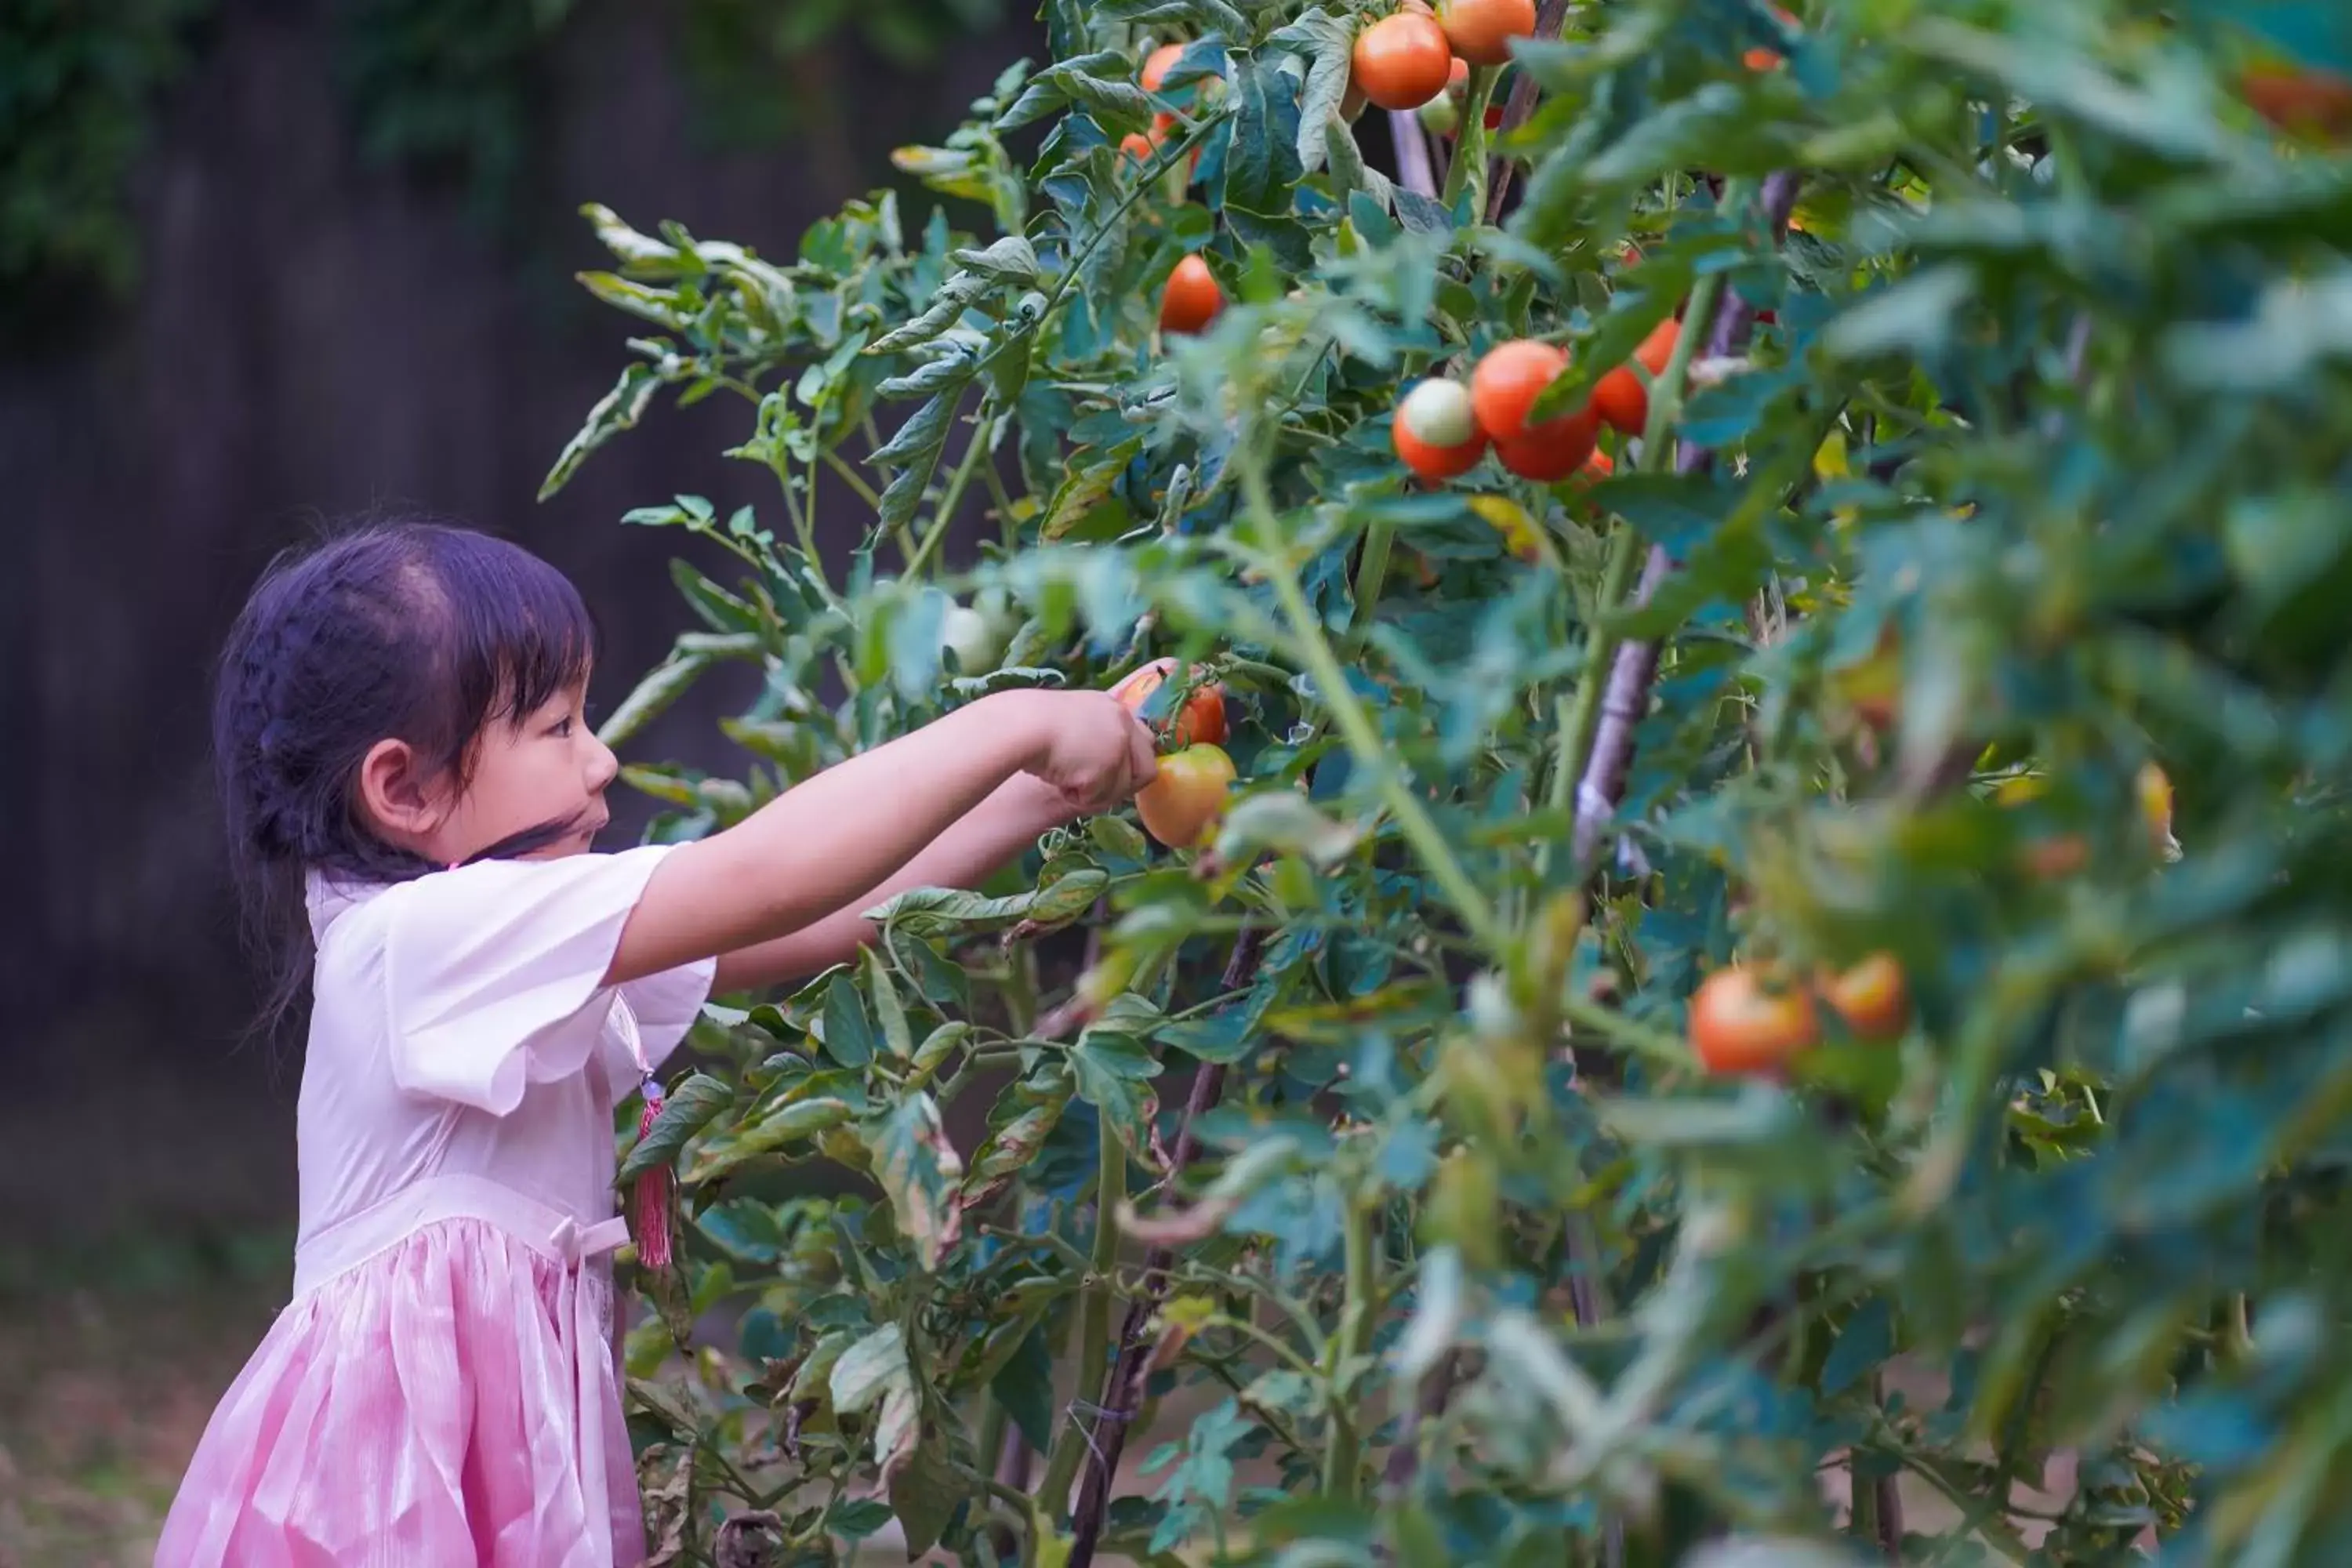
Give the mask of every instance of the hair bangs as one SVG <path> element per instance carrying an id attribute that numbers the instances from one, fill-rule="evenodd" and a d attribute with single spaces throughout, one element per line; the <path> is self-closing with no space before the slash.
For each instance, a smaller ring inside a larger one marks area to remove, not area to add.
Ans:
<path id="1" fill-rule="evenodd" d="M 601 648 L 601 631 L 575 587 L 559 570 L 517 545 L 479 533 L 451 531 L 433 538 L 431 567 L 448 616 L 450 669 L 473 731 L 496 719 L 517 723 L 567 690 L 585 685 Z"/>

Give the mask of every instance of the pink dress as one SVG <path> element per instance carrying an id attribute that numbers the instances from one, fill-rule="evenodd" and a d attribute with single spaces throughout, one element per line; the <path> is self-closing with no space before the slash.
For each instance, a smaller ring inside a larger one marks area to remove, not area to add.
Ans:
<path id="1" fill-rule="evenodd" d="M 550 860 L 486 862 L 387 887 L 310 886 L 315 1002 L 299 1104 L 299 1226 L 292 1299 L 215 1410 L 166 1521 L 155 1560 L 160 1568 L 395 1564 L 453 1568 L 625 1568 L 646 1555 L 640 1510 L 613 1355 L 610 1251 L 628 1238 L 613 1191 L 615 1106 L 638 1087 L 640 1057 L 656 1063 L 677 1047 L 708 995 L 715 963 L 706 961 L 613 988 L 601 984 L 622 928 L 665 846 Z"/>

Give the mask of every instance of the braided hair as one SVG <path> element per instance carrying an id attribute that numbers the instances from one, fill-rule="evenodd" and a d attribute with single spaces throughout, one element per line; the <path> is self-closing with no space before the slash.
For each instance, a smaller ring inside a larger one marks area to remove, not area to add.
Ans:
<path id="1" fill-rule="evenodd" d="M 476 740 L 494 721 L 517 722 L 586 678 L 597 652 L 597 630 L 572 584 L 551 566 L 515 544 L 463 528 L 417 519 L 368 523 L 276 558 L 257 584 L 231 630 L 219 662 L 213 710 L 215 768 L 249 937 L 272 967 L 262 1027 L 273 1031 L 294 1007 L 309 973 L 310 936 L 303 896 L 305 874 L 315 869 L 342 880 L 377 884 L 412 879 L 439 868 L 372 832 L 359 804 L 358 773 L 370 749 L 387 737 L 407 742 L 430 773 L 447 773 L 463 784 Z M 527 854 L 571 830 L 563 822 L 540 825 L 478 853 L 476 859 Z"/>

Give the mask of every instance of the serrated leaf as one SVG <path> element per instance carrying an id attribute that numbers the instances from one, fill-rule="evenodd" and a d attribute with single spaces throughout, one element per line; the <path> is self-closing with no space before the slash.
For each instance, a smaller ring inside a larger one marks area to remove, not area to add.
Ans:
<path id="1" fill-rule="evenodd" d="M 954 1198 L 964 1175 L 962 1164 L 947 1136 L 935 1102 L 928 1093 L 917 1093 L 901 1101 L 884 1119 L 865 1130 L 864 1138 L 873 1157 L 874 1177 L 889 1197 L 900 1232 L 915 1244 L 918 1258 L 926 1272 L 936 1272 L 960 1231 L 961 1211 Z"/>
<path id="2" fill-rule="evenodd" d="M 729 1084 L 712 1076 L 696 1072 L 665 1097 L 663 1109 L 618 1169 L 615 1182 L 626 1182 L 643 1172 L 669 1163 L 695 1134 L 734 1101 L 734 1090 Z"/>
<path id="3" fill-rule="evenodd" d="M 542 502 L 559 492 L 594 450 L 619 433 L 636 427 L 663 381 L 653 366 L 634 363 L 625 369 L 612 390 L 591 407 L 579 431 L 564 445 L 536 494 Z"/>
<path id="4" fill-rule="evenodd" d="M 881 1026 L 883 1047 L 893 1061 L 906 1061 L 911 1057 L 913 1043 L 904 1005 L 897 991 L 895 979 L 885 965 L 878 952 L 870 944 L 860 951 L 861 968 L 865 981 L 865 993 Z"/>
<path id="5" fill-rule="evenodd" d="M 608 747 L 617 748 L 626 742 L 680 698 L 708 667 L 709 659 L 693 657 L 669 659 L 646 675 L 598 729 L 598 739 Z"/>
<path id="6" fill-rule="evenodd" d="M 905 1381 L 909 1369 L 903 1331 L 894 1322 L 880 1326 L 844 1349 L 831 1369 L 829 1387 L 834 1408 L 843 1414 L 857 1414 L 873 1405 L 894 1380 Z"/>
<path id="7" fill-rule="evenodd" d="M 872 1062 L 877 1047 L 873 1026 L 854 977 L 846 973 L 836 974 L 828 986 L 824 1013 L 824 1044 L 826 1054 L 845 1068 L 860 1070 Z"/>
<path id="8" fill-rule="evenodd" d="M 1027 239 L 1015 234 L 1003 237 L 983 249 L 958 249 L 950 257 L 958 266 L 999 280 L 1024 283 L 1036 279 L 1040 270 L 1035 250 Z"/>
<path id="9" fill-rule="evenodd" d="M 1084 464 L 1072 466 L 1050 501 L 1039 531 L 1042 542 L 1051 543 L 1063 540 L 1112 493 L 1114 488 L 1142 445 L 1139 437 L 1108 449 Z"/>
<path id="10" fill-rule="evenodd" d="M 1349 21 L 1327 15 L 1319 6 L 1311 8 L 1267 37 L 1271 46 L 1294 49 L 1308 60 L 1307 75 L 1299 97 L 1296 153 L 1302 174 L 1311 174 L 1322 165 L 1328 149 L 1343 136 L 1353 148 L 1352 131 L 1339 112 L 1350 75 L 1354 28 Z M 1360 153 L 1352 161 L 1360 176 L 1363 166 Z"/>

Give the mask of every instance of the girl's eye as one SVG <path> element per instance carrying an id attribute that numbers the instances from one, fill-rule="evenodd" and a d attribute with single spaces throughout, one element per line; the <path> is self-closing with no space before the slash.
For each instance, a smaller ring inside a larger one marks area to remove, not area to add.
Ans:
<path id="1" fill-rule="evenodd" d="M 568 715 L 557 721 L 550 732 L 558 738 L 570 738 L 574 729 L 574 719 Z"/>

